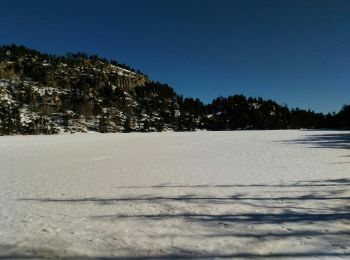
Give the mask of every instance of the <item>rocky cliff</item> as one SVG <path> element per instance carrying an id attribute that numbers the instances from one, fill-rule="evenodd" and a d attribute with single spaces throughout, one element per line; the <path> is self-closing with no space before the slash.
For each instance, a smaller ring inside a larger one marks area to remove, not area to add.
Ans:
<path id="1" fill-rule="evenodd" d="M 165 122 L 160 123 L 160 114 L 168 113 L 169 109 L 175 105 L 173 101 L 174 96 L 161 98 L 156 100 L 165 104 L 170 102 L 169 106 L 163 107 L 166 111 L 159 111 L 155 107 L 152 111 L 148 106 L 156 102 L 151 98 L 156 96 L 160 85 L 150 81 L 146 75 L 118 65 L 115 61 L 111 63 L 96 56 L 88 56 L 84 54 L 71 54 L 61 57 L 46 55 L 23 47 L 11 46 L 5 46 L 0 49 L 0 134 L 32 134 L 43 133 L 48 134 L 61 132 L 92 131 L 108 132 L 125 131 L 144 131 L 161 130 L 166 126 Z M 146 106 L 141 108 L 140 103 Z"/>

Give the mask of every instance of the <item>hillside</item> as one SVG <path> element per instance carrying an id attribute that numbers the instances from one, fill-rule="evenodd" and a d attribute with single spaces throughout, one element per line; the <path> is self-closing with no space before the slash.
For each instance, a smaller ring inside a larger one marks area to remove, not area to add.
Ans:
<path id="1" fill-rule="evenodd" d="M 7 46 L 0 49 L 0 104 L 1 132 L 5 134 L 18 133 L 22 134 L 55 133 L 62 131 L 78 132 L 91 131 L 110 132 L 132 130 L 138 131 L 146 128 L 149 123 L 149 130 L 155 130 L 160 112 L 155 109 L 151 112 L 140 105 L 154 97 L 157 86 L 151 83 L 146 76 L 119 65 L 115 62 L 110 63 L 95 56 L 88 57 L 84 54 L 69 54 L 63 57 L 49 56 L 23 47 Z M 159 102 L 168 103 L 172 100 L 159 100 Z M 138 97 L 142 95 L 142 100 Z"/>
<path id="2" fill-rule="evenodd" d="M 17 134 L 53 134 L 63 132 L 85 132 L 89 131 L 108 132 L 153 131 L 174 130 L 178 131 L 199 129 L 216 130 L 251 129 L 325 128 L 343 128 L 349 126 L 348 119 L 348 108 L 344 108 L 341 116 L 328 115 L 297 109 L 290 109 L 271 100 L 264 100 L 260 98 L 249 98 L 239 95 L 215 98 L 211 104 L 205 105 L 199 99 L 185 98 L 178 94 L 168 85 L 152 81 L 144 74 L 116 61 L 110 61 L 100 58 L 96 55 L 89 56 L 83 53 L 69 54 L 62 56 L 48 55 L 20 46 L 0 46 L 0 135 Z"/>

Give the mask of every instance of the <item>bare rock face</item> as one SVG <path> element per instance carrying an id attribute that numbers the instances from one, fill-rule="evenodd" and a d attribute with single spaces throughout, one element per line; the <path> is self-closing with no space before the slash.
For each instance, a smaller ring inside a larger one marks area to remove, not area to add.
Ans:
<path id="1" fill-rule="evenodd" d="M 145 86 L 149 81 L 147 77 L 141 74 L 136 73 L 126 69 L 112 65 L 111 64 L 108 68 L 109 73 L 116 77 L 117 81 L 117 86 L 125 90 L 130 90 L 136 87 Z"/>

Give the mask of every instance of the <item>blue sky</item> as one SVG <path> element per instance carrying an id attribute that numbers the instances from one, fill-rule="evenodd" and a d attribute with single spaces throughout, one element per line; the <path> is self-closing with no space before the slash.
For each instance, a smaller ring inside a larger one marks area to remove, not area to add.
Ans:
<path id="1" fill-rule="evenodd" d="M 48 53 L 63 54 L 70 52 L 82 51 L 91 54 L 95 53 L 105 58 L 118 60 L 144 72 L 151 78 L 171 85 L 177 92 L 186 96 L 198 97 L 207 103 L 217 96 L 239 94 L 273 99 L 290 107 L 310 108 L 320 112 L 338 111 L 344 103 L 350 103 L 350 1 L 344 0 L 255 0 L 247 0 L 241 1 L 227 0 L 156 0 L 100 1 L 78 0 L 71 1 L 63 0 L 58 1 L 2 0 L 1 4 L 0 29 L 0 44 L 20 44 Z"/>

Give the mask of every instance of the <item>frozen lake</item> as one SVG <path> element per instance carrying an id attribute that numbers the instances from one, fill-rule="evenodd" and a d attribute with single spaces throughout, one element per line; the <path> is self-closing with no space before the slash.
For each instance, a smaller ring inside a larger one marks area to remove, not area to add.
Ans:
<path id="1" fill-rule="evenodd" d="M 0 137 L 0 259 L 42 259 L 53 257 L 68 259 L 215 259 L 350 259 L 350 132 L 285 130 L 281 131 L 253 131 L 177 133 L 83 134 L 44 136 L 18 136 Z"/>

